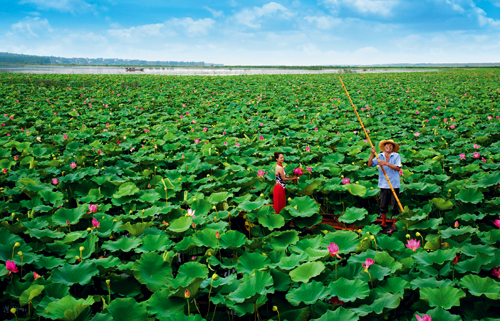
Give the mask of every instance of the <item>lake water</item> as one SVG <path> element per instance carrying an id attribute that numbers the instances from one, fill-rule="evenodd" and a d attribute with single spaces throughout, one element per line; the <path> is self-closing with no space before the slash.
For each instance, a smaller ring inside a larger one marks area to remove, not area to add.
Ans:
<path id="1" fill-rule="evenodd" d="M 421 72 L 438 71 L 438 69 L 352 69 L 347 68 L 343 69 L 328 69 L 318 70 L 296 69 L 262 68 L 243 68 L 245 67 L 232 68 L 204 67 L 206 68 L 160 67 L 141 67 L 144 71 L 127 71 L 125 67 L 65 66 L 0 66 L 0 73 L 19 73 L 42 74 L 138 74 L 161 75 L 200 75 L 204 76 L 233 75 L 250 75 L 273 74 L 312 74 L 351 73 L 378 73 Z"/>

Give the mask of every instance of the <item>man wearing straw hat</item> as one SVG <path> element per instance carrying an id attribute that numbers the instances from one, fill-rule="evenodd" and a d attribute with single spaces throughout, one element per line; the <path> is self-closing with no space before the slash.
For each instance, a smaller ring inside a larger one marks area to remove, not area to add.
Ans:
<path id="1" fill-rule="evenodd" d="M 398 144 L 392 140 L 382 140 L 379 144 L 379 149 L 383 152 L 378 155 L 380 162 L 374 157 L 376 153 L 375 147 L 372 147 L 370 156 L 368 160 L 368 166 L 373 167 L 379 165 L 379 181 L 378 186 L 381 190 L 380 195 L 380 207 L 382 222 L 381 227 L 387 227 L 386 221 L 389 201 L 391 205 L 392 215 L 394 219 L 399 214 L 399 210 L 397 202 L 392 192 L 385 176 L 380 167 L 382 165 L 399 199 L 400 178 L 401 162 L 400 155 L 397 153 L 400 148 Z M 393 226 L 390 232 L 394 230 L 396 226 Z"/>

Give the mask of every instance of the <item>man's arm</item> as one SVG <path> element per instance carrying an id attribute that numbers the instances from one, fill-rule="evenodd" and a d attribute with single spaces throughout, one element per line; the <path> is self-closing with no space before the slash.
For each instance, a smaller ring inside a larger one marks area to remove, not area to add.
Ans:
<path id="1" fill-rule="evenodd" d="M 379 164 L 381 166 L 387 166 L 391 169 L 399 172 L 401 169 L 401 162 L 400 155 L 397 155 L 397 156 L 394 161 L 395 164 L 392 164 L 386 161 L 380 161 Z"/>
<path id="2" fill-rule="evenodd" d="M 378 162 L 374 157 L 376 153 L 376 150 L 373 146 L 371 149 L 371 153 L 368 160 L 368 166 L 371 167 L 375 166 L 379 163 Z"/>

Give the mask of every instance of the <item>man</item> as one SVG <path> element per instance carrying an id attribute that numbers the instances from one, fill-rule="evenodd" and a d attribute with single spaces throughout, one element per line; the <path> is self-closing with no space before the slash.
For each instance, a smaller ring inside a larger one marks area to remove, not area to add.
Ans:
<path id="1" fill-rule="evenodd" d="M 381 190 L 380 195 L 380 207 L 382 222 L 381 227 L 386 228 L 387 226 L 386 221 L 389 202 L 390 200 L 393 219 L 399 214 L 399 208 L 396 200 L 384 175 L 380 167 L 382 165 L 399 199 L 400 178 L 401 162 L 400 155 L 396 153 L 400 150 L 399 145 L 392 140 L 382 140 L 379 144 L 379 149 L 384 151 L 378 155 L 380 162 L 374 157 L 376 153 L 376 149 L 372 146 L 370 156 L 368 160 L 368 166 L 373 167 L 379 165 L 379 181 L 378 186 Z M 396 229 L 394 225 L 389 232 L 392 232 Z"/>

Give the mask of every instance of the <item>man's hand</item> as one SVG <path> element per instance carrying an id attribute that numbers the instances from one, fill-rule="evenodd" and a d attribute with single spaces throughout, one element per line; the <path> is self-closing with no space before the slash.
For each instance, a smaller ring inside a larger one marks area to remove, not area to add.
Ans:
<path id="1" fill-rule="evenodd" d="M 390 164 L 386 161 L 382 161 L 382 160 L 378 162 L 378 165 L 383 166 L 387 166 Z"/>
<path id="2" fill-rule="evenodd" d="M 372 147 L 371 150 L 371 155 L 375 155 L 376 154 L 376 150 L 375 147 Z"/>

